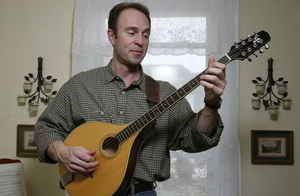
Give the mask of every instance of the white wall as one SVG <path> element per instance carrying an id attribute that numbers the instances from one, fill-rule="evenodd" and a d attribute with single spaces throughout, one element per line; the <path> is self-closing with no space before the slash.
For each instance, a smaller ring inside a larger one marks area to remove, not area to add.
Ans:
<path id="1" fill-rule="evenodd" d="M 263 29 L 269 32 L 272 38 L 270 44 L 271 48 L 251 63 L 245 62 L 240 62 L 239 125 L 239 135 L 241 148 L 242 164 L 243 196 L 264 195 L 280 196 L 285 195 L 293 196 L 300 192 L 299 179 L 300 174 L 299 163 L 299 147 L 300 137 L 297 120 L 299 119 L 299 92 L 296 85 L 300 83 L 298 75 L 299 71 L 299 65 L 297 57 L 300 53 L 298 36 L 300 28 L 300 0 L 240 0 L 240 37 L 243 38 L 248 35 Z M 35 124 L 37 116 L 29 116 L 28 106 L 17 106 L 16 96 L 21 93 L 25 75 L 31 72 L 36 75 L 37 67 L 37 58 L 41 55 L 44 59 L 44 75 L 51 75 L 59 80 L 54 86 L 55 91 L 70 77 L 71 58 L 72 22 L 74 4 L 74 0 L 0 0 L 0 66 L 1 70 L 0 85 L 0 158 L 19 158 L 24 163 L 28 195 L 33 196 L 54 196 L 65 195 L 58 187 L 59 174 L 58 165 L 40 164 L 37 158 L 26 158 L 16 157 L 16 124 Z M 291 166 L 257 165 L 251 165 L 250 130 L 293 130 L 295 137 L 295 164 Z M 292 109 L 288 111 L 280 109 L 280 114 L 277 121 L 271 120 L 267 112 L 262 109 L 258 111 L 252 110 L 250 102 L 254 88 L 251 80 L 258 76 L 265 78 L 267 74 L 267 60 L 271 56 L 274 60 L 274 78 L 282 77 L 289 81 L 289 94 L 293 99 Z M 39 115 L 46 106 L 41 105 Z"/>
<path id="2" fill-rule="evenodd" d="M 23 162 L 25 170 L 27 188 L 29 196 L 54 196 L 64 195 L 64 191 L 61 191 L 58 186 L 59 178 L 58 165 L 43 164 L 39 162 L 37 158 L 24 158 L 16 157 L 16 130 L 17 124 L 34 124 L 45 107 L 42 103 L 36 116 L 29 115 L 28 106 L 18 106 L 16 98 L 18 94 L 22 93 L 22 84 L 24 81 L 24 76 L 30 72 L 37 76 L 37 58 L 41 55 L 44 59 L 43 70 L 44 76 L 51 75 L 59 80 L 53 85 L 56 91 L 70 76 L 71 58 L 72 22 L 73 16 L 74 4 L 74 0 L 0 0 L 0 68 L 1 68 L 0 85 L 0 158 L 18 158 Z"/>
<path id="3" fill-rule="evenodd" d="M 300 73 L 299 62 L 297 58 L 300 53 L 299 45 L 300 25 L 300 0 L 240 0 L 240 36 L 243 37 L 255 31 L 259 31 L 263 29 L 271 34 L 270 49 L 257 58 L 253 57 L 252 63 L 244 62 L 240 63 L 239 82 L 239 136 L 241 148 L 242 166 L 242 187 L 243 196 L 251 196 L 255 195 L 260 196 L 265 195 L 280 196 L 284 195 L 293 196 L 299 195 L 300 189 L 300 183 L 299 179 L 300 173 L 300 159 L 299 154 L 300 132 L 299 128 L 300 94 L 298 86 L 300 82 L 298 73 Z M 251 165 L 251 159 L 250 130 L 293 130 L 294 134 L 295 164 L 290 166 L 278 165 Z M 289 81 L 288 86 L 288 92 L 293 100 L 292 110 L 283 110 L 281 107 L 278 120 L 271 120 L 267 111 L 265 111 L 263 106 L 260 110 L 256 111 L 251 108 L 251 94 L 255 92 L 254 85 L 251 81 L 258 76 L 266 79 L 268 65 L 267 61 L 271 56 L 274 60 L 273 65 L 273 75 L 275 80 L 281 77 Z"/>

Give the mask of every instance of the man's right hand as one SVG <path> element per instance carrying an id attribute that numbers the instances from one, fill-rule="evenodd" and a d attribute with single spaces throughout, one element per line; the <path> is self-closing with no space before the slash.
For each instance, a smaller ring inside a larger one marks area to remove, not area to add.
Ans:
<path id="1" fill-rule="evenodd" d="M 77 173 L 88 174 L 92 172 L 97 169 L 99 163 L 94 157 L 96 150 L 90 151 L 86 149 L 83 147 L 77 147 L 73 146 L 71 147 L 64 145 L 62 141 L 55 141 L 50 144 L 47 150 L 47 153 L 49 157 L 55 161 L 57 161 L 64 165 L 68 170 L 69 172 L 73 173 Z"/>

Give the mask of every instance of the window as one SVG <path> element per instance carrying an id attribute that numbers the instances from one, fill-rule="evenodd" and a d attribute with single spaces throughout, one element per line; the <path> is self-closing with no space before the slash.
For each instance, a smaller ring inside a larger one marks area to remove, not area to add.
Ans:
<path id="1" fill-rule="evenodd" d="M 204 56 L 189 55 L 189 54 L 179 56 L 169 55 L 164 55 L 154 56 L 148 53 L 142 63 L 143 67 L 145 73 L 150 75 L 157 80 L 161 80 L 170 82 L 173 85 L 178 89 L 189 81 L 201 72 L 206 68 L 206 57 Z M 204 92 L 203 87 L 200 86 L 195 90 L 186 96 L 186 98 L 189 102 L 192 108 L 195 112 L 199 111 L 204 106 L 203 102 Z"/>

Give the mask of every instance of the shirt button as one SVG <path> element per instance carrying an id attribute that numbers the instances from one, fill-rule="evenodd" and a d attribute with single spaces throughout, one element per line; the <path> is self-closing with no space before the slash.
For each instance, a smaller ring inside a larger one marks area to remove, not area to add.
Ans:
<path id="1" fill-rule="evenodd" d="M 118 77 L 115 78 L 118 80 L 120 80 L 120 78 Z"/>
<path id="2" fill-rule="evenodd" d="M 120 111 L 120 114 L 123 114 L 123 111 Z"/>
<path id="3" fill-rule="evenodd" d="M 125 91 L 122 91 L 123 96 L 125 93 Z"/>
<path id="4" fill-rule="evenodd" d="M 104 112 L 99 113 L 102 115 L 104 115 Z"/>

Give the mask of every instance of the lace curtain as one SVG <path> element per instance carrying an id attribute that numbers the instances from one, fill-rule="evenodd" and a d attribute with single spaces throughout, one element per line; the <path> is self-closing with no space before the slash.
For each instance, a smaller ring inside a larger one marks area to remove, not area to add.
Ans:
<path id="1" fill-rule="evenodd" d="M 146 73 L 157 79 L 167 80 L 175 86 L 180 87 L 206 67 L 208 56 L 213 56 L 217 59 L 226 54 L 233 43 L 238 40 L 238 0 L 136 0 L 148 6 L 152 21 L 150 43 L 147 56 L 142 64 Z M 220 112 L 225 125 L 225 129 L 218 146 L 205 152 L 193 154 L 188 154 L 180 151 L 171 153 L 172 157 L 171 166 L 171 179 L 165 182 L 158 183 L 157 191 L 159 196 L 176 195 L 205 196 L 230 196 L 241 195 L 240 156 L 238 138 L 238 62 L 232 62 L 226 70 L 228 84 L 223 97 L 223 103 Z M 105 66 L 112 56 L 112 47 L 107 38 L 107 19 L 109 11 L 115 4 L 122 2 L 121 0 L 76 0 L 72 51 L 73 57 L 72 74 L 100 66 Z M 204 94 L 203 88 L 200 87 L 186 97 L 196 112 L 204 106 L 203 101 Z"/>

